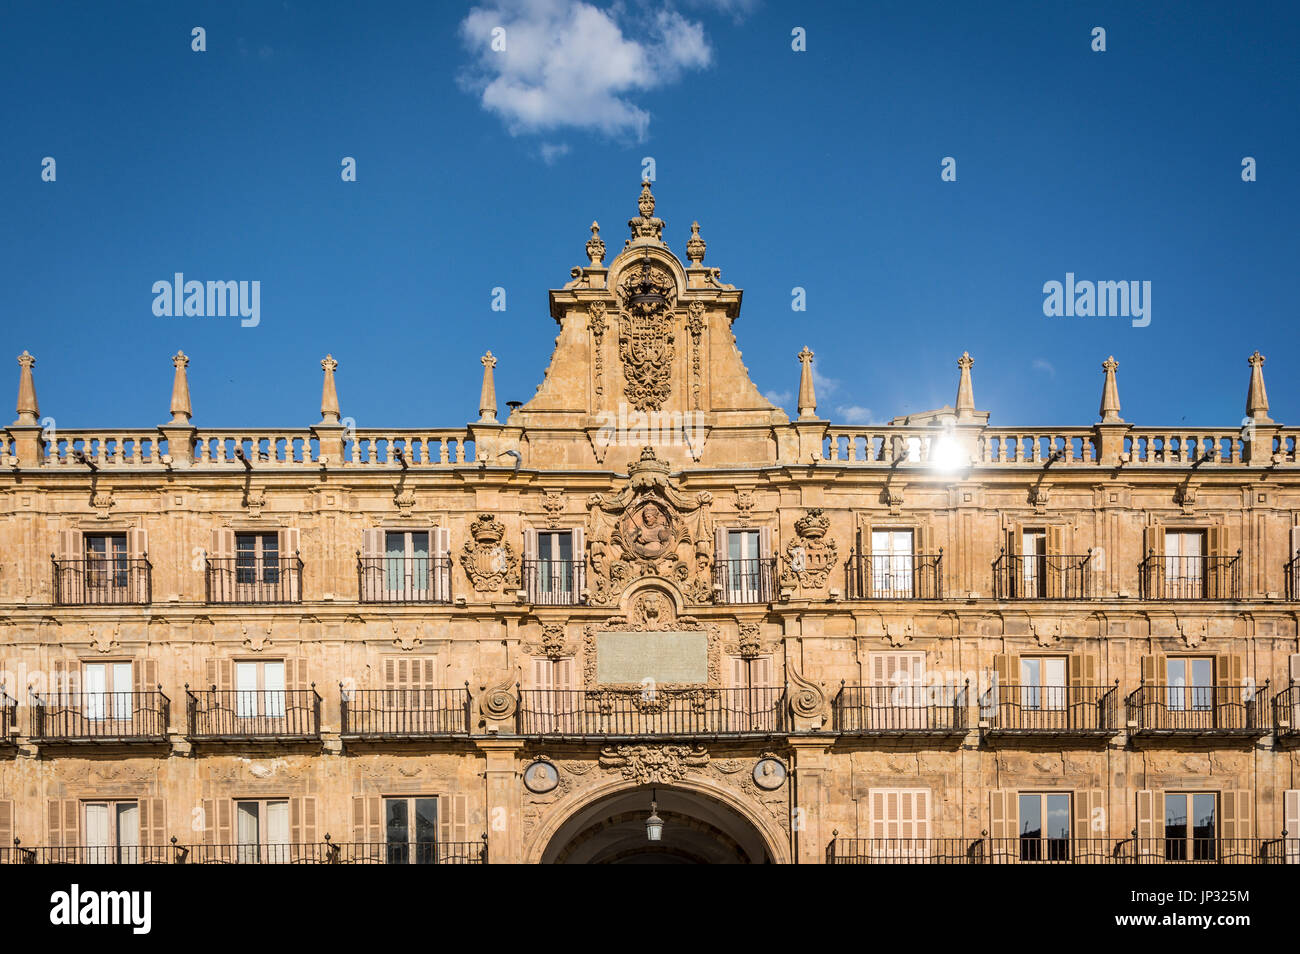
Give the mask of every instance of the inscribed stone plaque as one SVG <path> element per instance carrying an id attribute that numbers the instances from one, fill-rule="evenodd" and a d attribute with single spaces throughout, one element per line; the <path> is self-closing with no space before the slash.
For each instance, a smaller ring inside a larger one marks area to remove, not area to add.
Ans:
<path id="1" fill-rule="evenodd" d="M 597 684 L 637 684 L 648 678 L 658 683 L 691 683 L 702 684 L 708 682 L 708 641 L 706 632 L 670 631 L 666 632 L 605 632 L 596 634 L 597 666 Z"/>

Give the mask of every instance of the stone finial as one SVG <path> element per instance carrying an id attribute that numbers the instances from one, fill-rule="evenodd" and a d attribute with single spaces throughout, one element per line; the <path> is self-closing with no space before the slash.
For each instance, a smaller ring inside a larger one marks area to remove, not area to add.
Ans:
<path id="1" fill-rule="evenodd" d="M 591 266 L 601 266 L 606 253 L 605 242 L 599 236 L 599 222 L 593 221 L 591 225 L 591 237 L 586 244 L 586 252 L 589 257 Z"/>
<path id="2" fill-rule="evenodd" d="M 957 363 L 960 370 L 960 376 L 955 408 L 958 422 L 967 422 L 974 419 L 975 409 L 971 372 L 974 362 L 968 352 L 963 352 Z"/>
<path id="3" fill-rule="evenodd" d="M 338 366 L 337 360 L 333 359 L 332 354 L 327 354 L 326 358 L 321 361 L 321 365 L 324 375 L 321 410 L 322 418 L 320 425 L 338 425 L 340 421 L 340 407 L 335 382 L 334 373 Z"/>
<path id="4" fill-rule="evenodd" d="M 169 423 L 173 425 L 189 425 L 192 412 L 191 401 L 187 377 L 187 367 L 190 359 L 179 350 L 172 360 L 175 369 L 173 387 L 170 404 L 172 419 Z"/>
<path id="5" fill-rule="evenodd" d="M 493 369 L 498 361 L 489 350 L 480 359 L 484 369 L 479 409 L 480 413 L 479 423 L 492 424 L 497 423 L 497 403 L 495 390 Z"/>
<path id="6" fill-rule="evenodd" d="M 665 225 L 664 221 L 653 216 L 655 205 L 655 199 L 651 191 L 651 184 L 649 180 L 643 180 L 641 193 L 638 199 L 638 209 L 640 214 L 628 222 L 632 240 L 640 238 L 651 238 L 657 240 L 662 244 L 662 232 Z"/>
<path id="7" fill-rule="evenodd" d="M 1101 424 L 1119 424 L 1124 422 L 1119 413 L 1121 406 L 1118 393 L 1116 375 L 1118 364 L 1112 355 L 1103 363 L 1102 367 L 1105 377 L 1099 412 L 1101 416 Z"/>
<path id="8" fill-rule="evenodd" d="M 687 257 L 693 266 L 700 266 L 704 258 L 707 246 L 700 236 L 699 231 L 700 227 L 697 220 L 691 224 L 691 235 L 686 245 Z"/>
<path id="9" fill-rule="evenodd" d="M 21 369 L 16 409 L 18 417 L 14 424 L 18 426 L 39 426 L 39 410 L 32 371 L 36 359 L 25 350 L 17 359 Z"/>
<path id="10" fill-rule="evenodd" d="M 797 356 L 801 364 L 800 384 L 797 402 L 798 417 L 802 420 L 816 420 L 816 400 L 812 367 L 812 361 L 815 354 L 805 345 Z"/>
<path id="11" fill-rule="evenodd" d="M 1246 406 L 1246 413 L 1253 423 L 1259 425 L 1265 425 L 1275 423 L 1268 414 L 1269 405 L 1263 377 L 1262 368 L 1266 358 L 1257 349 L 1248 359 L 1248 364 L 1252 367 Z"/>

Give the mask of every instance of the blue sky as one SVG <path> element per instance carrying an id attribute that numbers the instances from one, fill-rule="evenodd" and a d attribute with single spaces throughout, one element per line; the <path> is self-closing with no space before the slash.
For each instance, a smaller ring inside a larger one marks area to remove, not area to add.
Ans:
<path id="1" fill-rule="evenodd" d="M 746 293 L 735 333 L 759 388 L 787 400 L 798 384 L 797 350 L 817 351 L 821 414 L 838 422 L 872 422 L 954 401 L 959 353 L 972 352 L 976 401 L 1000 424 L 1085 424 L 1096 420 L 1103 359 L 1117 356 L 1124 418 L 1139 424 L 1235 425 L 1243 415 L 1250 351 L 1262 350 L 1274 418 L 1300 421 L 1296 292 L 1300 163 L 1300 5 L 1293 3 L 928 3 L 917 0 L 831 4 L 682 0 L 674 4 L 229 2 L 7 3 L 0 10 L 1 358 L 33 352 L 42 411 L 63 426 L 150 426 L 166 420 L 173 352 L 187 352 L 197 425 L 302 426 L 318 420 L 322 355 L 335 354 L 343 412 L 362 426 L 456 426 L 476 417 L 483 350 L 496 353 L 499 399 L 528 399 L 541 379 L 556 331 L 546 298 L 580 262 L 593 218 L 615 251 L 634 212 L 643 156 L 655 157 L 657 211 L 679 256 L 697 218 L 713 265 Z M 261 322 L 154 316 L 152 285 L 180 271 L 189 278 L 261 281 Z M 1044 282 L 1077 278 L 1152 282 L 1151 322 L 1043 316 Z M 506 55 L 487 49 L 493 23 L 506 26 Z M 18 367 L 0 371 L 0 395 L 12 399 Z M 341 157 L 356 157 L 357 182 L 340 181 Z M 807 312 L 790 310 L 792 287 L 807 289 Z M 1257 159 L 1258 181 L 1241 181 L 1244 156 Z M 940 181 L 944 156 L 956 158 L 957 181 Z M 192 27 L 205 28 L 207 52 L 191 51 Z M 507 311 L 490 310 L 495 286 L 507 289 Z M 1093 27 L 1106 28 L 1106 52 L 1091 50 Z M 792 28 L 806 29 L 807 51 L 791 50 Z M 56 182 L 40 179 L 45 156 L 56 159 Z"/>

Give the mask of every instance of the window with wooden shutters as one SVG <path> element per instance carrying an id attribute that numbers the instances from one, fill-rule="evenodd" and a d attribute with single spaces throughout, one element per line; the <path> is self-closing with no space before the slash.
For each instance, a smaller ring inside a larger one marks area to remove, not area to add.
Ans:
<path id="1" fill-rule="evenodd" d="M 750 659 L 736 656 L 732 658 L 732 686 L 727 703 L 723 706 L 724 722 L 727 731 L 775 731 L 777 719 L 776 705 L 779 692 L 775 685 L 773 658 L 769 656 L 760 656 Z"/>
<path id="2" fill-rule="evenodd" d="M 438 813 L 441 845 L 439 851 L 439 861 L 454 863 L 469 860 L 477 860 L 481 847 L 481 842 L 472 839 L 469 829 L 468 797 L 464 794 L 451 794 L 439 795 Z"/>
<path id="3" fill-rule="evenodd" d="M 584 584 L 583 579 L 585 548 L 582 529 L 562 530 L 537 530 L 530 528 L 526 531 L 525 552 L 525 567 L 526 587 L 531 602 L 544 605 L 571 605 L 579 602 Z"/>
<path id="4" fill-rule="evenodd" d="M 354 854 L 353 860 L 366 863 L 384 863 L 386 856 L 383 799 L 375 794 L 365 796 L 354 796 L 352 800 L 352 843 L 351 850 Z"/>
<path id="5" fill-rule="evenodd" d="M 575 688 L 575 657 L 555 659 L 547 657 L 534 657 L 532 665 L 533 694 L 534 702 L 529 715 L 529 720 L 534 731 L 542 733 L 576 734 L 579 730 L 583 708 L 581 691 Z"/>
<path id="6" fill-rule="evenodd" d="M 439 798 L 435 796 L 404 796 L 383 798 L 383 824 L 384 858 L 386 864 L 438 864 L 439 818 Z"/>
<path id="7" fill-rule="evenodd" d="M 85 534 L 83 538 L 85 546 L 85 585 L 89 598 L 86 602 L 105 603 L 120 603 L 130 601 L 127 592 L 131 566 L 127 546 L 127 534 Z"/>
<path id="8" fill-rule="evenodd" d="M 915 531 L 911 529 L 875 529 L 871 535 L 871 588 L 873 598 L 898 599 L 911 599 L 915 592 L 916 566 Z"/>
<path id="9" fill-rule="evenodd" d="M 1018 845 L 1019 823 L 1018 813 L 1019 807 L 1017 791 L 999 789 L 990 792 L 990 852 L 995 861 L 1009 861 L 1018 858 L 1019 850 Z"/>
<path id="10" fill-rule="evenodd" d="M 1060 711 L 1066 709 L 1068 688 L 1067 669 L 1067 656 L 1039 656 L 1027 657 L 1021 656 L 1020 660 L 1019 687 L 1019 704 L 1022 711 L 1033 712 L 1044 710 Z"/>
<path id="11" fill-rule="evenodd" d="M 10 799 L 0 799 L 0 847 L 9 848 L 14 844 L 14 802 Z"/>
<path id="12" fill-rule="evenodd" d="M 1062 862 L 1070 860 L 1071 836 L 1071 797 L 1069 793 L 1049 792 L 1018 792 L 1017 797 L 1017 831 L 1019 860 L 1027 862 L 1042 861 Z"/>
<path id="13" fill-rule="evenodd" d="M 397 734 L 424 734 L 463 730 L 463 713 L 439 690 L 439 671 L 436 656 L 384 656 L 382 667 L 384 685 L 379 713 L 370 712 L 366 716 L 373 723 L 359 727 L 370 731 Z M 382 720 L 377 724 L 372 721 L 376 719 Z"/>
<path id="14" fill-rule="evenodd" d="M 1300 865 L 1300 789 L 1289 789 L 1284 792 L 1284 813 L 1283 826 L 1286 833 L 1284 844 L 1284 860 L 1286 864 Z"/>
<path id="15" fill-rule="evenodd" d="M 869 834 L 872 858 L 882 860 L 926 857 L 931 836 L 931 793 L 929 789 L 870 789 L 868 793 L 870 808 Z"/>
<path id="16" fill-rule="evenodd" d="M 1135 793 L 1136 804 L 1135 813 L 1136 853 L 1138 860 L 1150 863 L 1163 858 L 1165 853 L 1165 815 L 1164 792 L 1157 790 L 1141 790 Z"/>
<path id="17" fill-rule="evenodd" d="M 1209 713 L 1213 711 L 1215 698 L 1215 660 L 1211 657 L 1167 657 L 1165 665 L 1167 707 L 1171 712 L 1190 712 Z"/>
<path id="18" fill-rule="evenodd" d="M 86 601 L 85 589 L 87 580 L 87 551 L 81 530 L 65 529 L 58 532 L 54 554 L 55 562 L 55 597 L 57 605 L 76 605 Z"/>
<path id="19" fill-rule="evenodd" d="M 1166 529 L 1164 533 L 1164 592 L 1161 598 L 1181 600 L 1202 599 L 1205 595 L 1204 583 L 1205 579 L 1206 534 L 1204 530 L 1178 530 Z"/>
<path id="20" fill-rule="evenodd" d="M 1219 799 L 1217 793 L 1197 792 L 1165 792 L 1163 800 L 1163 823 L 1164 857 L 1166 861 L 1214 861 L 1219 859 Z M 1231 799 L 1234 810 L 1234 829 L 1236 816 L 1236 798 L 1234 793 Z"/>
<path id="21" fill-rule="evenodd" d="M 234 860 L 238 863 L 287 863 L 306 853 L 295 849 L 306 844 L 294 841 L 294 836 L 305 837 L 302 825 L 303 818 L 301 803 L 297 809 L 299 824 L 296 832 L 292 823 L 294 811 L 291 803 L 300 799 L 278 798 L 238 799 L 234 801 Z"/>
<path id="22" fill-rule="evenodd" d="M 767 527 L 735 529 L 719 527 L 715 529 L 716 566 L 714 584 L 722 587 L 723 598 L 727 603 L 738 604 L 768 602 L 773 598 L 774 584 L 772 573 L 771 544 L 771 529 Z"/>
<path id="23" fill-rule="evenodd" d="M 133 710 L 132 695 L 134 684 L 133 664 L 128 661 L 83 663 L 81 677 L 82 691 L 79 699 L 73 699 L 73 711 L 79 710 L 90 722 L 109 721 L 126 724 L 123 728 L 128 735 Z M 111 729 L 106 732 L 102 726 L 87 727 L 86 734 L 105 735 L 117 734 Z M 77 730 L 69 726 L 69 733 Z"/>
<path id="24" fill-rule="evenodd" d="M 141 812 L 139 803 L 134 800 L 109 800 L 105 801 L 87 801 L 82 803 L 83 822 L 82 829 L 82 862 L 93 864 L 133 864 L 141 862 Z"/>
<path id="25" fill-rule="evenodd" d="M 929 726 L 929 709 L 926 704 L 925 657 L 924 652 L 874 652 L 869 654 L 868 663 L 870 670 L 869 704 L 876 729 L 925 728 Z"/>
<path id="26" fill-rule="evenodd" d="M 1048 596 L 1047 533 L 1044 528 L 1022 528 L 1018 532 L 1019 539 L 1017 551 L 1021 561 L 1020 573 L 1018 574 L 1019 594 L 1020 598 L 1042 598 Z"/>
<path id="27" fill-rule="evenodd" d="M 81 804 L 76 798 L 68 799 L 52 799 L 47 802 L 47 846 L 63 850 L 52 853 L 64 863 L 75 863 L 77 859 L 77 850 L 81 842 Z"/>

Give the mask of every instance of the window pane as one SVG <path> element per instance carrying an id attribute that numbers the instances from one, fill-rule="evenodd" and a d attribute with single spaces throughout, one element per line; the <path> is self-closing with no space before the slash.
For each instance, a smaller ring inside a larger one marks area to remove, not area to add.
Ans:
<path id="1" fill-rule="evenodd" d="M 287 800 L 279 800 L 266 803 L 267 821 L 267 843 L 272 844 L 286 844 L 290 843 L 289 804 Z"/>
<path id="2" fill-rule="evenodd" d="M 1213 839 L 1217 833 L 1216 804 L 1217 800 L 1215 795 L 1211 793 L 1198 793 L 1192 797 L 1194 828 L 1193 837 L 1200 839 Z"/>
<path id="3" fill-rule="evenodd" d="M 1042 836 L 1042 796 L 1036 795 L 1019 795 L 1020 829 L 1022 837 L 1033 838 L 1038 838 Z"/>
<path id="4" fill-rule="evenodd" d="M 409 862 L 409 830 L 408 817 L 409 803 L 407 799 L 385 799 L 385 839 L 387 846 L 387 864 L 404 864 Z"/>
<path id="5" fill-rule="evenodd" d="M 1170 838 L 1186 838 L 1188 833 L 1188 815 L 1187 796 L 1183 794 L 1167 794 L 1165 798 L 1165 822 L 1166 836 Z"/>
<path id="6" fill-rule="evenodd" d="M 1070 838 L 1070 796 L 1065 794 L 1046 795 L 1047 809 L 1047 836 L 1051 838 L 1062 839 Z"/>
<path id="7" fill-rule="evenodd" d="M 416 862 L 424 864 L 436 863 L 437 817 L 437 800 L 433 798 L 420 798 L 415 800 L 416 821 L 415 826 Z"/>
<path id="8" fill-rule="evenodd" d="M 260 807 L 258 802 L 237 802 L 237 840 L 239 845 L 258 845 L 260 840 L 260 829 L 259 825 Z"/>
<path id="9" fill-rule="evenodd" d="M 120 849 L 126 849 L 125 853 L 119 851 L 119 859 L 123 861 L 136 861 L 130 856 L 135 852 L 131 851 L 140 844 L 139 833 L 139 812 L 137 803 L 131 802 L 118 802 L 116 806 L 116 822 L 117 844 Z"/>

